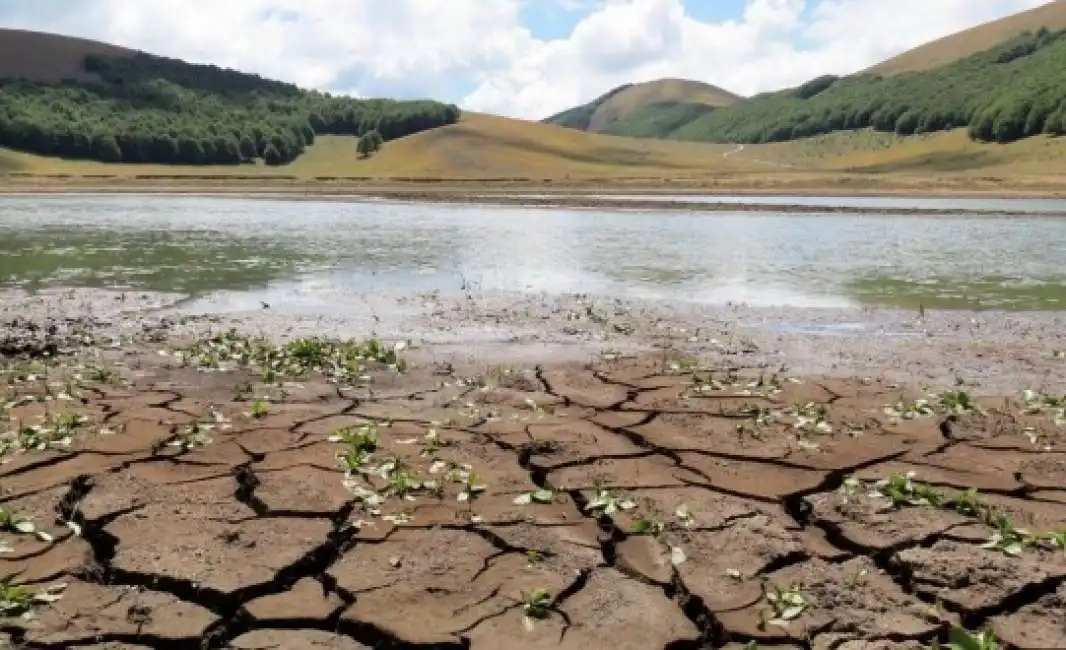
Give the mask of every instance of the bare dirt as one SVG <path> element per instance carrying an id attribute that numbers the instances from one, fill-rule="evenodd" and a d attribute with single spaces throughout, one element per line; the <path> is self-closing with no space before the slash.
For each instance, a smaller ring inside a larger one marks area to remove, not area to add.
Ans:
<path id="1" fill-rule="evenodd" d="M 48 534 L 0 530 L 0 574 L 7 577 L 0 628 L 14 647 L 33 648 L 711 648 L 920 648 L 945 637 L 952 626 L 994 629 L 1004 648 L 1065 647 L 1066 551 L 1048 534 L 1066 530 L 1066 430 L 1056 424 L 1056 408 L 1021 404 L 1017 395 L 981 397 L 971 409 L 933 402 L 932 412 L 907 420 L 885 410 L 924 393 L 877 378 L 800 376 L 724 368 L 655 354 L 498 366 L 445 363 L 415 353 L 404 372 L 381 361 L 365 361 L 348 382 L 332 371 L 295 377 L 229 362 L 205 368 L 205 353 L 175 354 L 192 342 L 146 328 L 130 341 L 109 342 L 88 320 L 74 320 L 8 323 L 1 332 L 4 455 L 0 471 L 0 507 Z M 58 598 L 28 605 L 32 618 L 19 617 L 12 585 L 54 590 Z M 786 615 L 766 597 L 777 589 L 803 604 Z M 875 481 L 891 478 L 905 486 L 907 471 L 916 473 L 894 502 Z M 1020 550 L 988 543 L 996 531 L 1019 534 Z M 231 352 L 240 346 L 232 341 L 212 348 Z M 337 457 L 365 453 L 345 466 Z"/>

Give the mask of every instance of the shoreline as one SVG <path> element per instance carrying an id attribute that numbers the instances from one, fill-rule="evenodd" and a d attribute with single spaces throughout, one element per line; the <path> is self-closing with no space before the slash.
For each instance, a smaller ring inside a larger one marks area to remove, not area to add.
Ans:
<path id="1" fill-rule="evenodd" d="M 35 617 L 0 619 L 13 644 L 215 647 L 432 647 L 477 650 L 503 647 L 584 648 L 635 643 L 647 648 L 775 646 L 921 650 L 955 630 L 989 625 L 1008 647 L 1062 647 L 1066 639 L 1055 615 L 1066 597 L 1066 561 L 1058 531 L 1065 531 L 1066 412 L 1048 402 L 1021 399 L 1019 380 L 1040 355 L 1018 358 L 990 332 L 1012 329 L 1003 319 L 959 333 L 964 318 L 930 314 L 920 351 L 946 370 L 974 359 L 975 340 L 992 365 L 1019 371 L 1008 389 L 970 398 L 970 385 L 924 385 L 918 368 L 894 361 L 918 380 L 904 384 L 842 370 L 836 377 L 763 363 L 765 340 L 703 318 L 695 335 L 686 316 L 584 301 L 516 303 L 486 298 L 427 303 L 421 318 L 478 325 L 503 320 L 517 335 L 532 321 L 546 334 L 579 338 L 590 354 L 554 358 L 519 336 L 498 357 L 419 347 L 364 343 L 376 326 L 352 322 L 353 342 L 329 320 L 297 322 L 283 314 L 178 316 L 175 296 L 65 291 L 0 302 L 0 440 L 0 507 L 33 526 L 4 531 L 0 565 L 19 583 L 48 597 L 19 604 Z M 808 354 L 837 359 L 826 337 L 807 337 Z M 1063 361 L 1058 360 L 1048 394 L 1061 394 Z M 764 593 L 788 593 L 789 613 Z M 421 614 L 413 619 L 394 603 L 403 601 Z"/>
<path id="2" fill-rule="evenodd" d="M 225 199 L 260 200 L 365 202 L 373 201 L 545 209 L 604 210 L 644 212 L 722 213 L 727 212 L 880 215 L 930 217 L 957 216 L 1013 216 L 1055 219 L 1066 217 L 1066 199 L 1058 195 L 1004 195 L 872 193 L 832 194 L 783 192 L 685 193 L 638 191 L 642 195 L 679 196 L 678 200 L 650 200 L 615 198 L 639 193 L 635 191 L 624 192 L 617 188 L 604 189 L 595 196 L 567 194 L 557 188 L 555 192 L 543 192 L 561 196 L 523 196 L 527 190 L 511 192 L 434 191 L 370 188 L 359 191 L 358 188 L 306 190 L 302 191 L 235 188 L 129 188 L 55 188 L 11 191 L 0 189 L 0 197 L 17 198 L 23 197 L 120 196 L 221 198 Z M 684 196 L 702 197 L 787 196 L 821 198 L 875 198 L 1029 200 L 1064 200 L 1064 210 L 1005 210 L 975 208 L 869 207 L 864 206 L 761 203 L 755 202 L 702 202 L 684 201 Z"/>
<path id="3" fill-rule="evenodd" d="M 483 179 L 413 178 L 409 179 L 339 178 L 305 178 L 289 176 L 198 176 L 189 174 L 169 176 L 147 175 L 140 177 L 109 176 L 104 178 L 70 175 L 16 176 L 0 177 L 0 196 L 72 194 L 230 195 L 247 196 L 309 196 L 364 195 L 425 200 L 441 197 L 463 200 L 485 194 L 501 196 L 530 193 L 555 194 L 640 194 L 690 196 L 784 196 L 837 198 L 880 197 L 982 199 L 1066 199 L 1066 182 L 1055 177 L 1047 178 L 1002 179 L 935 177 L 772 176 L 730 177 L 669 181 L 657 179 L 581 179 Z"/>
<path id="4" fill-rule="evenodd" d="M 609 350 L 633 356 L 660 353 L 665 347 L 677 347 L 683 354 L 739 368 L 768 370 L 787 368 L 789 372 L 838 378 L 875 377 L 902 384 L 936 386 L 945 389 L 961 384 L 978 396 L 1030 389 L 1066 393 L 1066 311 L 930 310 L 923 316 L 908 310 L 862 307 L 787 307 L 684 304 L 583 294 L 550 295 L 509 292 L 366 294 L 345 297 L 352 310 L 324 313 L 275 305 L 265 309 L 217 309 L 213 297 L 133 291 L 50 288 L 32 295 L 20 289 L 0 290 L 0 322 L 19 317 L 88 318 L 110 322 L 116 335 L 160 322 L 187 337 L 233 328 L 249 335 L 288 338 L 332 332 L 337 337 L 407 339 L 442 360 L 467 363 L 548 362 L 585 362 Z"/>

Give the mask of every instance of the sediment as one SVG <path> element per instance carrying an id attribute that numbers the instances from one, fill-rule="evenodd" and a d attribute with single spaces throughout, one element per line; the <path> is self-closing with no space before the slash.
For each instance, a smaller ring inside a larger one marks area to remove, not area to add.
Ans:
<path id="1" fill-rule="evenodd" d="M 46 536 L 5 529 L 0 565 L 7 584 L 54 590 L 59 598 L 31 606 L 32 618 L 0 618 L 0 629 L 15 647 L 32 648 L 726 648 L 920 648 L 946 638 L 950 629 L 991 627 L 1006 648 L 1066 647 L 1066 555 L 1056 534 L 1066 530 L 1066 438 L 1061 407 L 1052 397 L 1003 392 L 971 398 L 959 385 L 932 389 L 879 377 L 800 375 L 772 368 L 738 367 L 669 348 L 504 364 L 440 358 L 425 350 L 361 349 L 357 370 L 329 356 L 306 375 L 290 373 L 292 363 L 320 355 L 321 337 L 289 350 L 275 373 L 239 358 L 254 343 L 244 334 L 179 334 L 177 327 L 144 324 L 120 338 L 89 318 L 8 321 L 0 332 L 5 452 L 0 470 L 0 509 L 32 521 Z M 767 593 L 800 603 L 785 611 Z M 1018 534 L 1018 549 L 1001 535 Z"/>

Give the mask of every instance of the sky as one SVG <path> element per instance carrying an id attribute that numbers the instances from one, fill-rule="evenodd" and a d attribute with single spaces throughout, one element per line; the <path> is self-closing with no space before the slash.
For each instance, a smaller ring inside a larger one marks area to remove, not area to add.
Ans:
<path id="1" fill-rule="evenodd" d="M 82 36 L 190 61 L 213 63 L 336 93 L 403 98 L 434 98 L 456 103 L 466 109 L 536 120 L 589 100 L 621 84 L 670 77 L 696 79 L 745 95 L 796 85 L 819 75 L 852 73 L 930 40 L 1044 3 L 1048 0 L 34 0 L 0 0 L 0 25 Z"/>

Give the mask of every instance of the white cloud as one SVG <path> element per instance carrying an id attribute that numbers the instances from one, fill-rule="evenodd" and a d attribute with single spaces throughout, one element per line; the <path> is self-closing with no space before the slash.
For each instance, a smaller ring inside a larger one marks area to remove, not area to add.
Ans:
<path id="1" fill-rule="evenodd" d="M 814 0 L 747 0 L 745 12 L 738 20 L 715 23 L 700 22 L 684 12 L 682 0 L 631 0 L 605 7 L 587 16 L 568 39 L 534 43 L 506 69 L 489 74 L 464 102 L 469 108 L 524 117 L 541 117 L 590 99 L 622 83 L 666 77 L 694 78 L 746 95 L 796 84 L 819 75 L 852 73 L 927 41 L 994 19 L 1043 4 L 1046 0 Z"/>
<path id="2" fill-rule="evenodd" d="M 233 67 L 317 88 L 375 94 L 442 97 L 470 108 L 520 117 L 540 117 L 587 100 L 621 83 L 671 76 L 703 80 L 745 95 L 797 83 L 823 73 L 851 73 L 928 40 L 1046 2 L 1035 0 L 747 0 L 743 16 L 717 23 L 700 22 L 685 11 L 683 0 L 433 0 L 41 0 L 0 0 L 0 21 L 9 26 L 53 31 L 104 40 L 161 54 Z M 586 14 L 565 39 L 539 40 L 521 22 L 521 4 L 536 2 Z"/>

